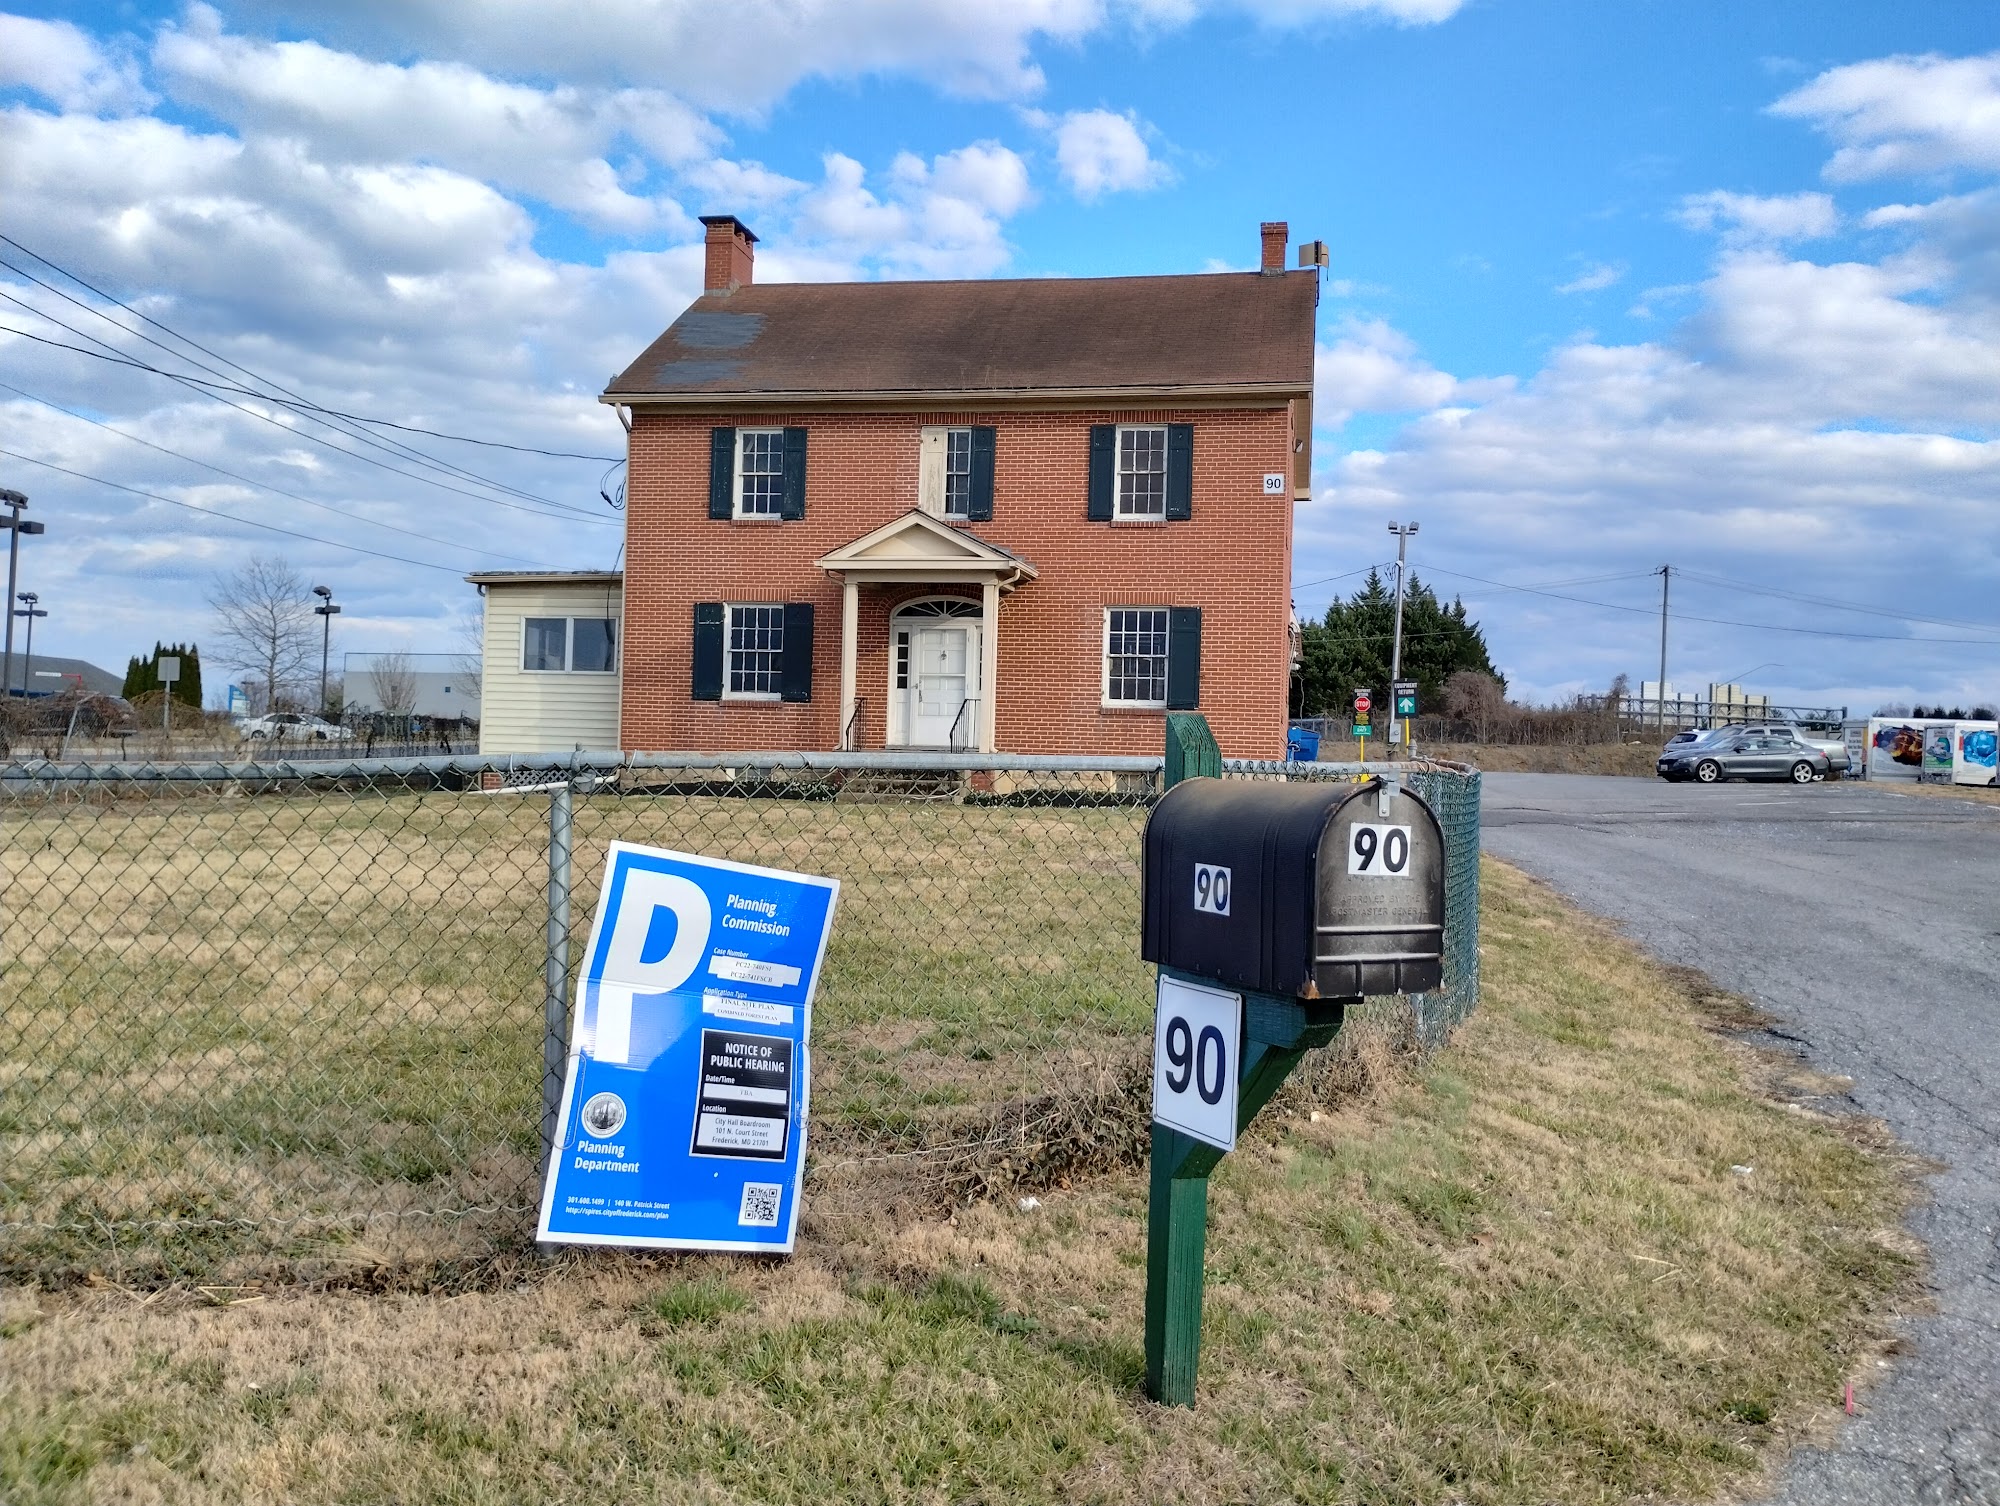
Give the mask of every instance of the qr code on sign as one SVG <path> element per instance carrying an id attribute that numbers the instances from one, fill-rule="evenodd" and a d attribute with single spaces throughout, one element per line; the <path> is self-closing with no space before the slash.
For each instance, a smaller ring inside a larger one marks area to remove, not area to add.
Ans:
<path id="1" fill-rule="evenodd" d="M 780 1184 L 745 1183 L 739 1213 L 739 1226 L 775 1228 L 778 1223 L 782 1189 Z"/>

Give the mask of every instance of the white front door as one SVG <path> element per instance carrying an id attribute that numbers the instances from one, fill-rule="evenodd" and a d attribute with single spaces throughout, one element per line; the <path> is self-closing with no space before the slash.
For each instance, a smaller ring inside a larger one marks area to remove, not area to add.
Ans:
<path id="1" fill-rule="evenodd" d="M 978 744 L 977 714 L 979 658 L 977 628 L 967 625 L 912 626 L 911 630 L 907 712 L 908 744 L 919 747 L 974 747 Z"/>

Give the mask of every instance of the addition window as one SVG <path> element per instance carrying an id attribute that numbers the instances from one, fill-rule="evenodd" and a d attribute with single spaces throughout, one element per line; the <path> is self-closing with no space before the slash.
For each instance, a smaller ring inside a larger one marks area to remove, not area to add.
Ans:
<path id="1" fill-rule="evenodd" d="M 1167 688 L 1169 610 L 1165 608 L 1109 608 L 1106 613 L 1104 676 L 1104 699 L 1107 704 L 1138 707 L 1165 707 Z"/>
<path id="2" fill-rule="evenodd" d="M 784 430 L 774 429 L 739 429 L 735 509 L 738 518 L 777 517 L 781 515 L 784 484 Z"/>
<path id="3" fill-rule="evenodd" d="M 1166 513 L 1168 429 L 1164 424 L 1143 426 L 1119 426 L 1118 433 L 1116 516 L 1134 518 L 1164 518 Z"/>
<path id="4" fill-rule="evenodd" d="M 524 620 L 523 633 L 522 670 L 529 672 L 609 673 L 616 669 L 616 618 L 531 617 Z"/>
<path id="5" fill-rule="evenodd" d="M 727 639 L 725 699 L 776 700 L 781 696 L 784 611 L 782 604 L 731 604 L 727 609 Z"/>
<path id="6" fill-rule="evenodd" d="M 944 488 L 944 514 L 948 517 L 965 518 L 969 516 L 972 486 L 972 430 L 968 427 L 948 429 L 946 434 Z"/>

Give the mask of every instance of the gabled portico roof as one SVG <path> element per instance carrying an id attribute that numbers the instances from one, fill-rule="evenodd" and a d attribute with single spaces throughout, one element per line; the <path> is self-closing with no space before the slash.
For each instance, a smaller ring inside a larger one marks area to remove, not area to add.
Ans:
<path id="1" fill-rule="evenodd" d="M 919 510 L 914 509 L 816 560 L 818 567 L 859 583 L 995 583 L 1003 592 L 1037 576 L 1037 568 L 1013 552 Z"/>

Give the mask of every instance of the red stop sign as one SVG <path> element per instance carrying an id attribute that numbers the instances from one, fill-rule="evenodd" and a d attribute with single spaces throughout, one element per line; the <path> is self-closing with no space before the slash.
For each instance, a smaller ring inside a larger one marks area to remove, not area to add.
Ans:
<path id="1" fill-rule="evenodd" d="M 1372 709 L 1372 699 L 1366 695 L 1357 695 L 1354 700 L 1354 709 L 1360 713 L 1366 713 Z"/>

